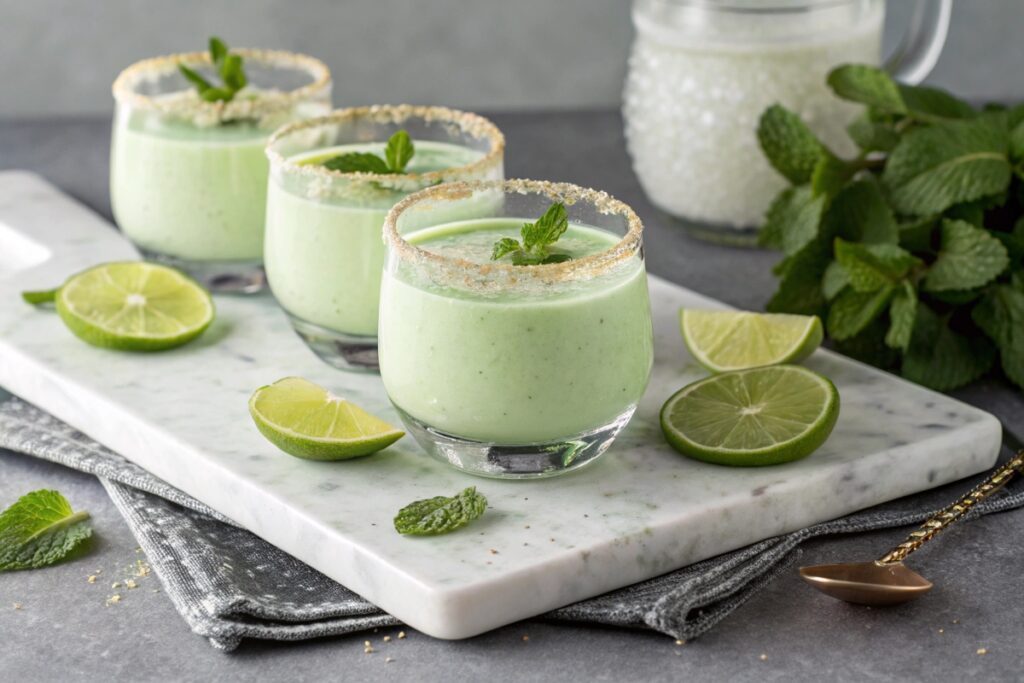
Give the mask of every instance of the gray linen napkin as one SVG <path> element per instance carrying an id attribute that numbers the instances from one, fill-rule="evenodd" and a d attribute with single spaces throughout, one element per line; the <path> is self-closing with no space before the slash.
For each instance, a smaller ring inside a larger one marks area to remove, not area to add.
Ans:
<path id="1" fill-rule="evenodd" d="M 98 476 L 127 522 L 176 608 L 195 633 L 208 638 L 214 647 L 228 652 L 245 638 L 295 640 L 341 634 L 401 623 L 363 598 L 268 543 L 50 415 L 0 390 L 0 447 L 46 459 Z M 969 483 L 961 482 L 767 540 L 613 592 L 550 612 L 540 618 L 654 630 L 688 641 L 708 631 L 794 562 L 801 542 L 821 535 L 859 532 L 918 523 L 984 476 L 980 474 Z M 973 517 L 1024 506 L 1024 483 L 1018 480 L 996 497 L 974 509 Z"/>

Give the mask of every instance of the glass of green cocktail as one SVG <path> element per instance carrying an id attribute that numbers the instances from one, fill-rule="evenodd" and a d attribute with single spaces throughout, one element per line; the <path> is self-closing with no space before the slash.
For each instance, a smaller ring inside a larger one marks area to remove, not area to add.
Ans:
<path id="1" fill-rule="evenodd" d="M 326 116 L 289 125 L 275 133 L 266 147 L 271 169 L 268 192 L 265 259 L 269 285 L 303 341 L 328 364 L 348 370 L 376 371 L 379 292 L 385 251 L 380 231 L 389 208 L 408 194 L 440 183 L 468 179 L 499 179 L 503 177 L 504 137 L 491 122 L 475 114 L 438 107 L 399 105 L 343 109 Z"/>
<path id="2" fill-rule="evenodd" d="M 287 122 L 330 112 L 331 79 L 328 68 L 315 58 L 286 52 L 243 49 L 230 51 L 230 58 L 243 66 L 227 78 L 237 89 L 214 88 L 205 97 L 185 73 L 216 83 L 217 77 L 213 52 L 173 55 L 140 61 L 122 72 L 112 87 L 116 102 L 111 151 L 111 197 L 114 216 L 120 228 L 147 258 L 172 265 L 186 271 L 215 291 L 254 292 L 265 286 L 262 264 L 268 165 L 263 149 L 271 133 Z"/>
<path id="3" fill-rule="evenodd" d="M 500 478 L 538 478 L 578 469 L 600 456 L 630 419 L 646 387 L 653 362 L 653 334 L 639 218 L 628 206 L 604 193 L 567 184 L 514 180 L 450 184 L 425 190 L 400 201 L 388 215 L 384 228 L 387 255 L 381 291 L 379 365 L 385 388 L 412 435 L 433 456 L 471 474 Z"/>

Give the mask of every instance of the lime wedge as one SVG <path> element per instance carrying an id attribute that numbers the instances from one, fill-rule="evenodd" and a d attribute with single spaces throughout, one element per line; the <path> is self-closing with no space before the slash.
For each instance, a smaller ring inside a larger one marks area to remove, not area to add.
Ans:
<path id="1" fill-rule="evenodd" d="M 819 317 L 784 314 L 762 314 L 747 312 L 682 309 L 681 314 L 681 326 L 684 342 L 697 362 L 712 372 L 717 372 L 797 362 L 809 356 L 821 343 L 824 334 Z"/>
<path id="2" fill-rule="evenodd" d="M 118 262 L 96 266 L 71 277 L 59 289 L 48 292 L 27 292 L 22 295 L 30 303 L 36 304 L 53 301 L 63 322 L 76 336 L 95 346 L 127 351 L 158 351 L 182 345 L 200 335 L 213 321 L 214 306 L 210 295 L 197 283 L 177 270 L 164 266 L 143 262 Z"/>
<path id="3" fill-rule="evenodd" d="M 283 451 L 296 457 L 315 460 L 340 460 L 372 454 L 390 445 L 402 437 L 405 433 L 347 401 L 335 396 L 322 387 L 302 378 L 288 377 L 257 390 L 249 400 L 249 409 L 258 429 L 266 438 Z"/>
<path id="4" fill-rule="evenodd" d="M 661 412 L 661 427 L 668 441 L 680 453 L 699 460 L 723 465 L 754 466 L 778 464 L 806 457 L 822 445 L 832 431 L 839 413 L 839 395 L 834 385 L 826 378 L 801 366 L 783 365 L 735 371 L 711 376 L 693 383 L 680 390 L 665 403 Z"/>

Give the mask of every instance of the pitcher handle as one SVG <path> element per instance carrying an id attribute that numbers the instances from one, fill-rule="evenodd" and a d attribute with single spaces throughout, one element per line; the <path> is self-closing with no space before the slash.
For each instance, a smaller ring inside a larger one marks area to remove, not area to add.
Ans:
<path id="1" fill-rule="evenodd" d="M 943 48 L 949 29 L 952 7 L 952 0 L 917 0 L 915 5 L 910 24 L 898 47 L 885 63 L 886 69 L 898 80 L 907 84 L 916 85 L 923 81 L 933 69 Z"/>

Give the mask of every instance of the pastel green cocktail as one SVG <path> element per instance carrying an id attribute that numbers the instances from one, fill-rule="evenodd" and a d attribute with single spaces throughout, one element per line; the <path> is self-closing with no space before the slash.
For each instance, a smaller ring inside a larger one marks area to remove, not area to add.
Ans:
<path id="1" fill-rule="evenodd" d="M 381 292 L 380 363 L 384 386 L 410 431 L 429 453 L 472 474 L 512 478 L 547 476 L 577 468 L 601 455 L 631 416 L 646 387 L 653 360 L 653 337 L 647 283 L 640 245 L 640 224 L 631 209 L 603 194 L 566 185 L 511 181 L 506 184 L 472 184 L 473 190 L 446 202 L 437 200 L 445 188 L 420 192 L 396 207 L 384 229 L 389 251 Z M 518 238 L 523 224 L 535 220 L 551 202 L 565 200 L 570 224 L 555 246 L 569 261 L 544 265 L 516 266 L 490 259 L 494 244 L 503 238 Z M 445 223 L 444 213 L 458 205 L 477 200 L 497 189 L 505 194 L 499 215 Z M 417 200 L 432 207 L 417 211 Z"/>
<path id="2" fill-rule="evenodd" d="M 264 264 L 272 291 L 299 334 L 322 359 L 338 368 L 375 371 L 380 282 L 384 259 L 382 228 L 387 211 L 410 192 L 446 181 L 473 178 L 501 178 L 503 139 L 494 125 L 475 115 L 440 108 L 399 106 L 343 110 L 280 130 L 266 147 L 272 166 L 268 193 Z M 398 130 L 408 131 L 415 152 L 401 173 L 386 174 L 333 170 L 324 164 L 343 155 L 367 154 L 384 159 L 387 139 Z"/>
<path id="3" fill-rule="evenodd" d="M 264 147 L 272 131 L 287 122 L 328 112 L 331 82 L 326 66 L 311 58 L 283 52 L 236 50 L 231 53 L 242 58 L 250 82 L 229 101 L 205 102 L 178 71 L 182 65 L 208 74 L 211 60 L 206 52 L 144 60 L 125 70 L 113 85 L 117 105 L 112 134 L 110 187 L 114 217 L 125 235 L 149 258 L 182 268 L 214 290 L 250 292 L 263 287 L 262 269 L 264 216 L 268 170 Z"/>

